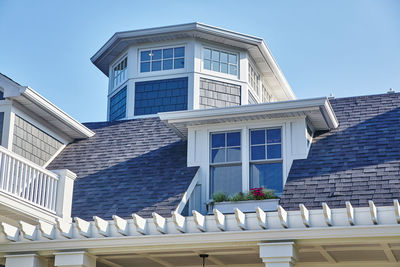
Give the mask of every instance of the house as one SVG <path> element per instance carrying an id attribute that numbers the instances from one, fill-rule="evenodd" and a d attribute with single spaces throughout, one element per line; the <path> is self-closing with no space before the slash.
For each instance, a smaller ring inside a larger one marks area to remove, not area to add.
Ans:
<path id="1" fill-rule="evenodd" d="M 375 95 L 338 98 L 297 99 L 266 45 L 263 39 L 199 23 L 179 25 L 115 33 L 90 60 L 109 78 L 107 121 L 81 124 L 31 88 L 21 85 L 4 75 L 0 76 L 0 265 L 8 267 L 50 267 L 205 266 L 265 266 L 269 267 L 304 266 L 400 266 L 400 94 L 393 92 Z M 275 199 L 215 203 L 216 194 L 233 197 L 261 187 L 274 190 Z"/>

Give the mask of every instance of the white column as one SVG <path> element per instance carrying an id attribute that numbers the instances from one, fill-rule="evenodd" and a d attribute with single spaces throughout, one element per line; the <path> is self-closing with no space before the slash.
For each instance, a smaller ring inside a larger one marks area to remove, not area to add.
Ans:
<path id="1" fill-rule="evenodd" d="M 73 252 L 64 252 L 54 253 L 55 257 L 55 264 L 54 262 L 55 267 L 95 267 L 96 265 L 96 257 L 84 251 L 75 251 Z"/>
<path id="2" fill-rule="evenodd" d="M 7 255 L 5 256 L 6 260 L 5 267 L 47 267 L 47 260 L 40 257 L 36 254 L 21 254 L 19 255 Z"/>
<path id="3" fill-rule="evenodd" d="M 291 267 L 295 265 L 296 259 L 296 252 L 294 246 L 294 242 L 277 242 L 275 243 L 262 243 L 258 244 L 260 248 L 260 256 L 265 264 L 266 267 Z"/>
<path id="4" fill-rule="evenodd" d="M 72 222 L 71 214 L 74 183 L 77 176 L 76 174 L 66 169 L 60 170 L 50 170 L 59 175 L 58 187 L 57 192 L 56 208 L 56 212 L 57 216 L 61 217 L 64 221 L 68 222 Z"/>

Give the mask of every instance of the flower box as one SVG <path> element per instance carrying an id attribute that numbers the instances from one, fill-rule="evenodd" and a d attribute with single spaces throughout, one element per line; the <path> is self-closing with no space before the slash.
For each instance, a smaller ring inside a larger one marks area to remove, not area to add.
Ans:
<path id="1" fill-rule="evenodd" d="M 226 213 L 234 213 L 234 209 L 237 208 L 243 212 L 255 212 L 257 207 L 259 207 L 264 211 L 276 211 L 278 207 L 279 203 L 279 198 L 275 199 L 254 200 L 240 201 L 232 201 L 218 202 L 210 203 L 208 206 L 208 212 L 210 215 L 213 211 L 213 209 L 217 209 L 221 212 L 225 214 Z"/>

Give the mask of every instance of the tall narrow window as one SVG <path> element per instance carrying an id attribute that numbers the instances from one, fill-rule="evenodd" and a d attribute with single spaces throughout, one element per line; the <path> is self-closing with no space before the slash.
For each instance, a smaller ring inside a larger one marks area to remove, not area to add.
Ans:
<path id="1" fill-rule="evenodd" d="M 265 84 L 262 84 L 263 98 L 263 102 L 272 102 L 272 96 L 269 92 L 269 90 L 267 89 L 268 88 L 263 85 Z"/>
<path id="2" fill-rule="evenodd" d="M 184 68 L 185 48 L 183 47 L 173 47 L 175 48 L 153 49 L 144 50 L 140 52 L 140 72 L 149 72 L 167 70 Z"/>
<path id="3" fill-rule="evenodd" d="M 210 197 L 217 192 L 224 192 L 231 195 L 242 191 L 242 175 L 241 152 L 241 134 L 240 130 L 235 132 L 213 133 L 211 135 L 210 159 L 211 164 L 210 169 L 211 184 Z"/>
<path id="4" fill-rule="evenodd" d="M 124 82 L 126 82 L 125 81 L 127 77 L 127 58 L 124 58 L 121 62 L 116 65 L 113 70 L 113 88 L 116 88 Z"/>
<path id="5" fill-rule="evenodd" d="M 282 158 L 282 133 L 281 128 L 275 128 L 271 129 L 256 129 L 250 131 L 250 187 L 264 187 L 268 189 L 273 189 L 278 196 L 282 193 L 283 183 Z"/>
<path id="6" fill-rule="evenodd" d="M 259 75 L 249 63 L 248 76 L 248 81 L 250 85 L 255 92 L 256 94 L 260 96 L 260 77 Z"/>
<path id="7" fill-rule="evenodd" d="M 237 54 L 229 53 L 213 49 L 204 48 L 203 53 L 203 59 L 204 59 L 203 63 L 204 69 L 210 70 L 237 76 L 238 72 L 238 58 Z"/>

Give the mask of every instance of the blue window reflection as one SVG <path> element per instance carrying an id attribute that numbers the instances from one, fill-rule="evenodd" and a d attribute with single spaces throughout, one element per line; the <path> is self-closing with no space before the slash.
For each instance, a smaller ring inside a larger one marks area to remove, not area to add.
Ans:
<path id="1" fill-rule="evenodd" d="M 252 130 L 251 133 L 251 145 L 260 144 L 265 144 L 265 130 Z"/>
<path id="2" fill-rule="evenodd" d="M 229 132 L 231 133 L 227 133 L 227 146 L 240 146 L 241 141 L 240 143 L 241 138 L 240 136 L 240 132 Z"/>
<path id="3" fill-rule="evenodd" d="M 213 148 L 220 147 L 225 147 L 225 133 L 221 133 L 219 134 L 212 134 L 212 146 Z"/>
<path id="4" fill-rule="evenodd" d="M 251 164 L 251 168 L 250 173 L 251 177 L 250 186 L 253 187 L 265 187 L 266 189 L 270 189 L 274 190 L 276 194 L 281 195 L 283 186 L 283 182 L 282 161 L 277 163 L 255 164 Z"/>
<path id="5" fill-rule="evenodd" d="M 184 57 L 184 47 L 177 47 L 179 48 L 174 48 L 174 56 L 175 58 L 180 57 Z"/>
<path id="6" fill-rule="evenodd" d="M 242 191 L 242 171 L 241 165 L 234 165 L 232 166 L 225 166 L 211 167 L 210 170 L 211 184 L 210 193 L 210 197 L 217 192 L 224 192 L 230 195 L 234 195 L 234 194 Z"/>

